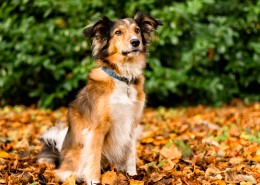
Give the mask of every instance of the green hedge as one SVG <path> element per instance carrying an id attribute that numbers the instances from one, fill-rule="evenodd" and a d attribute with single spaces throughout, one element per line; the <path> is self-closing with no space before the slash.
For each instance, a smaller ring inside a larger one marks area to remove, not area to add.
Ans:
<path id="1" fill-rule="evenodd" d="M 246 101 L 260 101 L 260 0 L 246 0 L 242 2 L 235 0 L 224 1 L 218 0 L 194 0 L 178 1 L 163 0 L 159 1 L 147 0 L 121 2 L 113 0 L 106 1 L 94 0 L 9 0 L 0 2 L 0 104 L 28 104 L 37 103 L 42 107 L 54 107 L 68 104 L 78 91 L 85 83 L 87 72 L 95 65 L 91 55 L 91 48 L 89 40 L 85 39 L 82 34 L 83 27 L 97 20 L 104 15 L 113 18 L 132 17 L 136 11 L 143 11 L 163 20 L 164 26 L 159 28 L 150 47 L 150 56 L 145 74 L 147 78 L 146 87 L 150 104 L 163 103 L 168 103 L 172 105 L 176 103 L 202 103 L 219 104 L 230 101 L 234 97 L 242 98 Z"/>

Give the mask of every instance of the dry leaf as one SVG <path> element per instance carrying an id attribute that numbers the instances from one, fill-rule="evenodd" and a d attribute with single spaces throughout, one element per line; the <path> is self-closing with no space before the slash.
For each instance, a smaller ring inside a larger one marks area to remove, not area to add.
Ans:
<path id="1" fill-rule="evenodd" d="M 205 171 L 205 175 L 206 177 L 215 176 L 218 174 L 222 173 L 221 172 L 218 168 L 214 167 L 210 167 L 206 169 L 208 170 Z"/>
<path id="2" fill-rule="evenodd" d="M 101 179 L 101 183 L 104 184 L 115 185 L 117 181 L 117 176 L 116 172 L 112 171 L 109 171 L 105 172 L 103 175 L 102 173 Z"/>
<path id="3" fill-rule="evenodd" d="M 166 146 L 161 149 L 160 154 L 161 157 L 167 159 L 180 159 L 182 156 L 181 150 L 180 152 L 179 149 L 174 145 L 176 144 L 171 144 L 171 146 L 170 147 L 166 147 Z"/>
<path id="4" fill-rule="evenodd" d="M 223 180 L 217 180 L 218 185 L 226 185 L 226 182 Z"/>
<path id="5" fill-rule="evenodd" d="M 153 172 L 150 177 L 150 181 L 155 182 L 159 181 L 160 180 L 167 175 L 163 173 Z"/>
<path id="6" fill-rule="evenodd" d="M 121 173 L 119 173 L 117 177 L 117 184 L 120 185 L 129 185 L 128 181 L 128 177 L 127 177 Z"/>
<path id="7" fill-rule="evenodd" d="M 66 177 L 66 181 L 61 185 L 75 185 L 76 183 L 75 177 L 76 176 L 72 175 L 67 178 Z"/>
<path id="8" fill-rule="evenodd" d="M 245 181 L 250 183 L 255 184 L 257 183 L 255 179 L 252 175 L 246 175 L 238 174 L 240 175 L 237 175 L 234 177 L 237 181 L 241 182 Z"/>
<path id="9" fill-rule="evenodd" d="M 229 163 L 236 165 L 234 164 L 240 164 L 245 160 L 241 157 L 232 157 L 231 159 L 230 157 Z"/>
<path id="10" fill-rule="evenodd" d="M 144 181 L 132 180 L 131 178 L 130 183 L 130 185 L 144 185 Z"/>
<path id="11" fill-rule="evenodd" d="M 0 151 L 0 158 L 2 158 L 6 159 L 10 157 L 9 153 L 8 153 L 4 151 Z"/>

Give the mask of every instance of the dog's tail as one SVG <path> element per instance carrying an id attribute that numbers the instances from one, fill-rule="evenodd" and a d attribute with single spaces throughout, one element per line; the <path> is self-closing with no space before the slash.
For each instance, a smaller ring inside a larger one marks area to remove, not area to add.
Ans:
<path id="1" fill-rule="evenodd" d="M 59 157 L 62 147 L 64 140 L 68 130 L 68 127 L 64 127 L 64 123 L 60 123 L 55 126 L 52 127 L 45 132 L 44 133 L 40 138 L 40 139 L 44 144 L 44 145 L 41 151 L 38 155 L 38 159 L 36 160 L 40 163 L 42 163 L 46 162 L 50 164 L 53 164 L 57 166 L 59 165 Z"/>

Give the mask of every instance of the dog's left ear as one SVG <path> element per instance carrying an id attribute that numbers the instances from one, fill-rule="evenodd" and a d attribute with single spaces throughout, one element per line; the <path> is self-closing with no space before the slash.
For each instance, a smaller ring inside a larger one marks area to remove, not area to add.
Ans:
<path id="1" fill-rule="evenodd" d="M 134 17 L 134 19 L 142 31 L 144 38 L 145 43 L 150 43 L 151 39 L 151 33 L 160 25 L 162 25 L 162 21 L 159 20 L 145 14 L 141 12 L 137 12 Z"/>

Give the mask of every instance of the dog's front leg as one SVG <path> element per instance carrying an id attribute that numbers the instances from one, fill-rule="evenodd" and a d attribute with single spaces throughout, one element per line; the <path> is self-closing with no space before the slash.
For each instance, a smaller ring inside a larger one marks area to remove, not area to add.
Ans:
<path id="1" fill-rule="evenodd" d="M 130 176 L 137 175 L 136 166 L 136 142 L 135 138 L 134 138 L 131 143 L 131 150 L 128 157 L 126 165 L 126 171 Z"/>
<path id="2" fill-rule="evenodd" d="M 101 153 L 104 139 L 104 135 L 101 131 L 95 130 L 85 130 L 83 131 L 84 141 L 83 148 L 80 160 L 79 171 L 79 175 L 88 185 L 92 185 L 100 183 L 101 171 Z"/>

